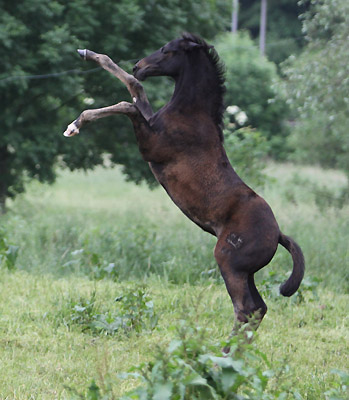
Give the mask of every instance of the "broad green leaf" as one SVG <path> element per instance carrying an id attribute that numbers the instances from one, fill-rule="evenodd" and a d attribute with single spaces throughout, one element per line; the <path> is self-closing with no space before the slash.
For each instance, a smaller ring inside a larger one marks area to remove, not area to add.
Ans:
<path id="1" fill-rule="evenodd" d="M 172 340 L 169 345 L 168 347 L 168 351 L 169 353 L 173 353 L 176 350 L 181 346 L 182 346 L 183 342 L 180 340 Z"/>
<path id="2" fill-rule="evenodd" d="M 237 380 L 238 375 L 236 371 L 232 368 L 224 368 L 221 373 L 221 382 L 224 393 L 228 393 L 235 384 Z"/>
<path id="3" fill-rule="evenodd" d="M 168 383 L 164 383 L 156 384 L 154 386 L 154 392 L 153 399 L 151 400 L 169 400 L 171 399 L 172 389 L 172 385 L 169 381 Z"/>

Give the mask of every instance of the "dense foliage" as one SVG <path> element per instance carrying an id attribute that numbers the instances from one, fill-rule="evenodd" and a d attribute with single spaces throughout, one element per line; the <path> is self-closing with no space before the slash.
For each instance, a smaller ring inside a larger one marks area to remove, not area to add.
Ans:
<path id="1" fill-rule="evenodd" d="M 269 396 L 266 392 L 268 380 L 276 374 L 270 368 L 266 356 L 251 345 L 246 344 L 246 335 L 252 339 L 253 332 L 242 332 L 223 343 L 212 344 L 209 340 L 210 329 L 199 327 L 183 320 L 178 322 L 176 327 L 171 328 L 177 330 L 176 339 L 172 340 L 167 349 L 159 348 L 153 361 L 133 369 L 131 373 L 120 375 L 125 378 L 132 377 L 140 378 L 142 383 L 139 387 L 121 398 L 123 400 L 175 400 L 268 400 L 285 399 L 288 394 L 279 392 Z M 262 364 L 262 366 L 251 366 L 253 362 Z M 223 347 L 228 350 L 226 355 L 222 350 Z M 96 395 L 97 399 L 102 398 Z"/>
<path id="2" fill-rule="evenodd" d="M 54 167 L 57 162 L 72 169 L 79 168 L 87 169 L 103 162 L 102 153 L 109 153 L 113 162 L 125 165 L 126 172 L 136 171 L 128 174 L 136 181 L 145 174 L 138 167 L 146 168 L 138 155 L 132 130 L 125 118 L 112 119 L 85 130 L 83 137 L 73 141 L 62 138 L 62 134 L 67 124 L 71 122 L 86 105 L 83 100 L 94 103 L 93 107 L 105 106 L 129 98 L 124 89 L 104 71 L 96 70 L 88 71 L 96 65 L 83 65 L 75 50 L 79 47 L 107 53 L 116 60 L 126 60 L 140 58 L 185 30 L 191 30 L 209 38 L 230 23 L 225 0 L 212 1 L 168 0 L 147 1 L 73 0 L 68 2 L 61 0 L 22 0 L 20 7 L 14 2 L 0 1 L 0 97 L 2 129 L 0 140 L 0 206 L 4 207 L 6 197 L 12 197 L 23 190 L 27 178 L 36 178 L 41 181 L 52 182 L 55 177 Z M 69 73 L 37 79 L 36 75 L 45 75 L 69 70 Z M 82 75 L 80 70 L 91 73 Z M 30 75 L 31 79 L 22 77 Z"/>
<path id="3" fill-rule="evenodd" d="M 224 130 L 225 146 L 226 152 L 232 165 L 238 174 L 243 179 L 245 183 L 255 189 L 263 187 L 268 179 L 264 171 L 266 166 L 267 155 L 270 148 L 268 143 L 263 135 L 259 131 L 246 127 L 236 130 L 232 130 L 228 127 Z"/>
<path id="4" fill-rule="evenodd" d="M 285 102 L 277 98 L 277 94 L 272 85 L 278 78 L 275 64 L 260 55 L 258 48 L 249 37 L 247 34 L 226 34 L 216 38 L 216 49 L 224 62 L 226 67 L 226 95 L 225 100 L 227 105 L 236 105 L 246 113 L 247 117 L 247 125 L 258 128 L 270 142 L 272 154 L 276 157 L 281 157 L 284 150 L 284 144 L 287 131 L 283 123 L 287 112 L 287 108 Z"/>
<path id="5" fill-rule="evenodd" d="M 286 77 L 284 88 L 288 103 L 292 106 L 297 120 L 292 142 L 299 158 L 303 161 L 318 163 L 328 167 L 341 168 L 349 175 L 349 137 L 348 133 L 349 113 L 349 63 L 349 4 L 347 0 L 313 0 L 311 10 L 304 15 L 304 22 L 303 27 L 308 43 L 307 47 L 300 57 L 296 58 L 292 57 L 283 65 L 283 71 Z"/>

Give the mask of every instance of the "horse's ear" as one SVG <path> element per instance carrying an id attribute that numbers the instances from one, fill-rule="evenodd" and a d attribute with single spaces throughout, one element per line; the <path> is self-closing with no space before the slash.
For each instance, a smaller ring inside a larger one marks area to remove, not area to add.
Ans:
<path id="1" fill-rule="evenodd" d="M 197 49 L 203 48 L 203 45 L 191 41 L 187 41 L 187 39 L 184 43 L 183 47 L 185 51 L 191 51 Z"/>
<path id="2" fill-rule="evenodd" d="M 201 49 L 205 47 L 208 49 L 212 49 L 215 47 L 211 45 L 205 45 L 198 43 L 190 41 L 185 41 L 184 46 L 184 50 L 187 51 L 195 50 L 197 49 Z"/>

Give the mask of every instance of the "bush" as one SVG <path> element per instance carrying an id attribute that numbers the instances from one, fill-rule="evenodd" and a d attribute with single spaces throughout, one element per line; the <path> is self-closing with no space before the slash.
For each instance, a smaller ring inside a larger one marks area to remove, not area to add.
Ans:
<path id="1" fill-rule="evenodd" d="M 294 383 L 288 379 L 289 366 L 283 360 L 283 365 L 273 369 L 265 354 L 258 350 L 252 341 L 255 335 L 246 325 L 227 341 L 219 343 L 212 343 L 209 329 L 200 327 L 188 320 L 182 320 L 172 329 L 176 331 L 175 337 L 165 349 L 159 346 L 153 360 L 132 368 L 128 373 L 118 374 L 120 380 L 137 379 L 142 382 L 138 387 L 122 396 L 119 400 L 278 400 L 295 399 L 299 400 L 303 398 L 298 391 L 294 389 Z M 69 388 L 72 394 L 71 399 L 100 400 L 115 400 L 114 389 L 118 382 L 108 373 L 100 377 L 98 385 L 94 379 L 83 394 Z M 324 393 L 324 400 L 343 400 L 347 398 L 349 377 L 345 371 L 331 370 L 336 378 L 329 390 Z M 223 348 L 228 349 L 226 354 Z"/>
<path id="2" fill-rule="evenodd" d="M 142 379 L 143 385 L 123 397 L 122 400 L 140 399 L 145 400 L 149 399 L 166 400 L 176 399 L 181 400 L 190 400 L 229 399 L 233 400 L 252 399 L 256 400 L 268 398 L 264 393 L 270 372 L 264 372 L 260 369 L 253 368 L 245 362 L 245 357 L 248 350 L 238 343 L 238 336 L 230 340 L 231 351 L 228 356 L 222 352 L 221 344 L 214 346 L 208 344 L 205 340 L 205 331 L 199 328 L 187 327 L 184 322 L 179 330 L 179 339 L 172 341 L 165 352 L 159 349 L 155 361 L 136 368 L 135 372 L 124 375 Z M 252 355 L 257 356 L 257 352 Z"/>
<path id="3" fill-rule="evenodd" d="M 16 266 L 16 262 L 19 250 L 19 246 L 14 245 L 9 243 L 7 237 L 6 239 L 5 234 L 1 229 L 0 232 L 0 267 L 3 266 L 10 270 L 14 270 Z"/>
<path id="4" fill-rule="evenodd" d="M 348 398 L 349 392 L 349 375 L 347 372 L 338 370 L 331 370 L 331 373 L 335 375 L 339 378 L 339 382 L 337 384 L 336 382 L 336 387 L 332 388 L 328 391 L 323 394 L 326 396 L 326 400 L 343 400 Z"/>
<path id="5" fill-rule="evenodd" d="M 124 294 L 115 298 L 114 302 L 116 306 L 106 311 L 101 311 L 96 303 L 96 292 L 93 292 L 89 298 L 80 298 L 77 300 L 69 299 L 63 307 L 58 318 L 70 329 L 74 325 L 80 326 L 82 332 L 91 333 L 95 335 L 103 334 L 104 335 L 114 335 L 122 333 L 126 334 L 130 332 L 134 332 L 139 333 L 144 330 L 153 330 L 156 326 L 158 321 L 158 317 L 154 310 L 153 302 L 149 295 L 143 287 L 137 287 L 129 290 Z"/>
<path id="6" fill-rule="evenodd" d="M 176 332 L 175 339 L 171 341 L 166 350 L 159 347 L 154 360 L 136 367 L 132 368 L 130 372 L 118 375 L 120 379 L 141 379 L 141 385 L 135 389 L 121 397 L 120 400 L 250 400 L 266 400 L 287 399 L 287 393 L 281 388 L 272 395 L 267 393 L 267 388 L 270 377 L 277 381 L 284 371 L 279 371 L 277 375 L 272 371 L 265 355 L 258 350 L 246 340 L 247 336 L 252 340 L 253 332 L 243 329 L 227 341 L 220 343 L 211 343 L 209 330 L 197 326 L 191 322 L 183 320 L 176 327 L 172 327 Z M 91 384 L 86 394 L 77 394 L 80 399 L 113 399 L 113 384 L 107 376 L 100 386 L 94 380 Z M 223 352 L 224 347 L 228 353 Z"/>
<path id="7" fill-rule="evenodd" d="M 293 111 L 296 122 L 291 144 L 295 148 L 297 157 L 300 161 L 310 163 L 319 163 L 323 166 L 343 169 L 349 178 L 349 153 L 348 116 L 349 66 L 348 62 L 349 52 L 348 38 L 349 32 L 349 4 L 347 0 L 320 0 L 311 2 L 311 8 L 303 17 L 303 30 L 308 41 L 308 45 L 299 57 L 291 57 L 281 65 L 285 78 L 282 84 L 285 98 Z"/>
<path id="8" fill-rule="evenodd" d="M 266 159 L 270 146 L 265 137 L 258 131 L 249 127 L 241 127 L 236 129 L 238 122 L 234 123 L 228 121 L 227 118 L 225 125 L 224 133 L 225 149 L 228 157 L 232 165 L 238 174 L 246 183 L 252 187 L 262 187 L 265 183 L 267 179 L 267 175 L 263 172 L 266 166 Z M 239 119 L 239 113 L 241 117 L 240 122 L 243 122 L 242 118 L 245 114 L 241 110 L 233 115 L 234 119 Z M 227 107 L 228 112 L 233 107 Z"/>
<path id="9" fill-rule="evenodd" d="M 273 84 L 278 78 L 276 66 L 265 58 L 260 55 L 259 50 L 247 34 L 243 33 L 233 35 L 229 33 L 218 37 L 215 44 L 216 49 L 226 67 L 226 103 L 236 105 L 246 112 L 248 119 L 248 124 L 260 131 L 270 141 L 272 155 L 277 158 L 281 158 L 285 156 L 286 149 L 285 138 L 287 135 L 287 130 L 283 122 L 286 117 L 287 111 L 286 103 L 282 100 L 278 99 Z"/>

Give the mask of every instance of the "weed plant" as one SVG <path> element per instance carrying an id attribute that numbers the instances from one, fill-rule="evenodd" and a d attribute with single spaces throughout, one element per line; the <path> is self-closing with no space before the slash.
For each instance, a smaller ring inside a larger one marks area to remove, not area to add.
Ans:
<path id="1" fill-rule="evenodd" d="M 170 343 L 166 350 L 158 349 L 154 361 L 134 368 L 131 373 L 125 374 L 125 379 L 130 376 L 141 379 L 142 383 L 137 389 L 122 397 L 121 400 L 142 399 L 146 400 L 154 399 L 169 400 L 173 399 L 184 400 L 212 400 L 216 399 L 237 400 L 251 399 L 258 400 L 266 400 L 271 398 L 265 392 L 269 378 L 275 373 L 269 369 L 266 356 L 255 348 L 247 344 L 245 335 L 252 336 L 252 331 L 246 331 L 235 336 L 225 342 L 212 344 L 209 339 L 209 330 L 189 324 L 185 321 L 180 321 L 179 326 L 175 328 L 177 338 Z M 285 393 L 275 393 L 272 398 L 275 399 L 285 397 Z M 263 363 L 263 367 L 256 366 L 256 362 Z M 229 349 L 226 354 L 222 349 Z"/>
<path id="2" fill-rule="evenodd" d="M 228 340 L 214 343 L 211 336 L 211 330 L 194 325 L 192 320 L 179 320 L 177 325 L 169 327 L 175 333 L 175 337 L 166 348 L 158 346 L 155 352 L 153 360 L 131 368 L 129 372 L 119 374 L 117 379 L 125 380 L 134 379 L 140 382 L 139 386 L 121 397 L 120 400 L 270 400 L 303 399 L 302 395 L 284 379 L 289 373 L 289 367 L 286 363 L 277 370 L 273 369 L 268 357 L 256 347 L 253 340 L 256 333 L 251 330 L 249 324 L 245 325 Z M 114 399 L 113 388 L 116 383 L 111 381 L 110 376 L 104 376 L 100 385 L 93 380 L 85 393 L 72 392 L 72 399 L 90 399 L 101 400 Z M 324 394 L 326 400 L 344 400 L 348 392 L 349 375 L 343 371 L 331 370 L 331 374 L 336 374 L 339 379 L 334 386 Z M 270 393 L 268 389 L 272 380 L 277 389 Z"/>
<path id="3" fill-rule="evenodd" d="M 71 329 L 73 325 L 78 325 L 83 333 L 90 333 L 94 335 L 104 334 L 107 335 L 126 334 L 132 331 L 139 333 L 144 330 L 152 331 L 156 326 L 158 321 L 158 317 L 154 310 L 154 305 L 149 295 L 143 287 L 137 287 L 129 290 L 125 293 L 114 298 L 114 307 L 103 310 L 96 300 L 96 291 L 92 292 L 88 299 L 80 297 L 76 300 L 69 298 L 64 303 L 58 317 L 65 326 Z"/>
<path id="4" fill-rule="evenodd" d="M 9 243 L 4 231 L 0 230 L 0 267 L 4 267 L 10 270 L 16 269 L 15 268 L 15 266 L 18 254 L 19 248 L 20 247 Z"/>

